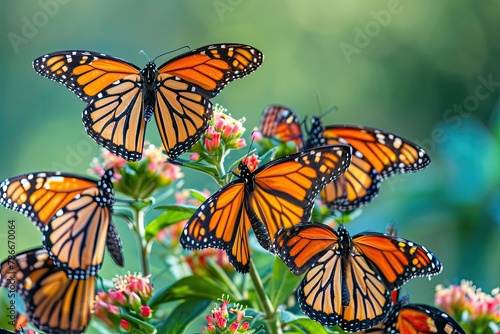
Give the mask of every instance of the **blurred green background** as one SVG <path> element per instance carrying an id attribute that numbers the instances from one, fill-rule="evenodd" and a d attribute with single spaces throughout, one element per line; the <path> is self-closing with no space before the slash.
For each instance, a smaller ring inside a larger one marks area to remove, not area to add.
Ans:
<path id="1" fill-rule="evenodd" d="M 444 265 L 443 273 L 429 281 L 422 279 L 413 280 L 404 289 L 413 301 L 432 303 L 434 286 L 439 283 L 447 285 L 468 278 L 488 292 L 500 285 L 500 103 L 500 29 L 500 2 L 496 1 L 328 1 L 253 1 L 245 0 L 185 1 L 143 1 L 121 0 L 99 1 L 42 0 L 38 1 L 4 1 L 0 2 L 1 28 L 0 52 L 1 56 L 0 179 L 37 170 L 60 170 L 85 174 L 99 148 L 85 133 L 80 117 L 85 104 L 64 87 L 39 76 L 31 68 L 32 59 L 49 52 L 70 49 L 92 50 L 124 58 L 142 68 L 148 60 L 138 51 L 143 50 L 151 57 L 187 45 L 193 48 L 212 43 L 231 42 L 250 44 L 265 53 L 264 66 L 250 76 L 229 85 L 213 101 L 222 104 L 237 118 L 246 117 L 247 130 L 257 126 L 260 112 L 268 104 L 279 103 L 290 107 L 302 117 L 320 114 L 335 104 L 339 109 L 323 117 L 324 124 L 353 123 L 376 127 L 396 133 L 421 145 L 431 155 L 432 165 L 417 174 L 397 176 L 383 183 L 380 194 L 348 228 L 353 234 L 364 230 L 383 231 L 388 222 L 396 223 L 400 235 L 425 245 L 437 255 Z M 27 218 L 0 207 L 0 259 L 7 256 L 6 236 L 8 219 L 16 219 L 16 248 L 21 251 L 41 244 L 40 234 Z M 125 224 L 117 221 L 126 249 L 126 269 L 117 268 L 107 257 L 101 274 L 109 279 L 116 273 L 140 270 L 133 239 Z M 197 174 L 189 172 L 185 185 L 217 190 L 214 184 Z M 146 137 L 155 144 L 161 144 L 155 125 L 151 120 Z M 170 282 L 152 281 L 164 286 Z M 169 55 L 157 60 L 160 65 Z"/>

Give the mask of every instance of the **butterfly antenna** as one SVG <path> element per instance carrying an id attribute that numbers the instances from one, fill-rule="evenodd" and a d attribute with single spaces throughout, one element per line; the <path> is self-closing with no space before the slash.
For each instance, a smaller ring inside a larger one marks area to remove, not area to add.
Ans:
<path id="1" fill-rule="evenodd" d="M 252 150 L 252 146 L 254 142 L 254 133 L 259 130 L 255 129 L 254 129 L 251 134 L 251 140 L 249 145 L 249 149 L 246 156 L 248 157 L 250 154 Z"/>
<path id="2" fill-rule="evenodd" d="M 160 57 L 161 57 L 168 54 L 179 51 L 179 50 L 186 49 L 190 50 L 191 48 L 189 46 L 185 45 L 185 46 L 180 47 L 176 49 L 169 51 L 159 55 L 153 59 L 153 62 Z"/>
<path id="3" fill-rule="evenodd" d="M 304 127 L 306 131 L 306 133 L 310 133 L 309 130 L 307 121 L 308 117 L 306 114 L 303 119 L 300 124 L 300 125 Z"/>
<path id="4" fill-rule="evenodd" d="M 337 106 L 333 106 L 331 107 L 320 115 L 320 118 L 322 118 L 327 115 L 331 112 L 334 111 L 338 111 L 338 107 Z"/>
<path id="5" fill-rule="evenodd" d="M 320 119 L 327 115 L 331 112 L 333 111 L 337 111 L 338 109 L 338 107 L 337 106 L 333 106 L 326 110 L 325 112 L 321 113 L 319 117 Z M 321 112 L 323 109 L 321 105 L 320 98 L 319 100 L 319 96 L 316 91 L 315 93 L 314 91 L 315 98 L 316 96 L 316 101 L 318 106 L 318 110 Z"/>
<path id="6" fill-rule="evenodd" d="M 144 50 L 140 50 L 139 53 L 140 54 L 144 55 L 148 60 L 150 63 L 151 61 L 151 59 Z"/>
<path id="7" fill-rule="evenodd" d="M 323 110 L 321 104 L 318 93 L 315 90 L 314 94 L 318 108 L 319 112 L 321 112 Z"/>

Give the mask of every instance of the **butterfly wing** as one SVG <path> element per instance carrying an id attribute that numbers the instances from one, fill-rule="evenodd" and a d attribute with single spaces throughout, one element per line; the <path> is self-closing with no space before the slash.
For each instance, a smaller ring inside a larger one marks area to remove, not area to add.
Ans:
<path id="1" fill-rule="evenodd" d="M 351 156 L 349 146 L 325 146 L 303 151 L 299 153 L 275 160 L 259 168 L 254 172 L 255 178 L 255 188 L 248 199 L 251 210 L 252 226 L 256 229 L 259 225 L 263 224 L 269 235 L 262 235 L 259 241 L 266 250 L 279 229 L 291 227 L 303 221 L 308 221 L 311 216 L 316 197 L 324 186 L 345 172 L 350 163 Z"/>
<path id="2" fill-rule="evenodd" d="M 308 145 L 327 144 L 349 144 L 353 149 L 353 156 L 351 165 L 339 183 L 333 183 L 326 188 L 321 195 L 330 208 L 341 211 L 347 211 L 355 209 L 370 202 L 378 193 L 381 181 L 395 174 L 415 172 L 429 165 L 430 159 L 423 149 L 411 142 L 394 134 L 373 128 L 354 125 L 331 125 L 323 128 L 323 132 L 312 130 Z"/>
<path id="3" fill-rule="evenodd" d="M 135 161 L 141 159 L 146 125 L 143 104 L 142 82 L 139 68 L 125 60 L 107 55 L 88 51 L 61 51 L 44 55 L 34 60 L 33 65 L 36 72 L 45 77 L 63 84 L 88 104 L 83 113 L 82 119 L 88 134 L 100 145 L 126 160 Z"/>
<path id="4" fill-rule="evenodd" d="M 263 54 L 258 50 L 248 45 L 234 44 L 213 44 L 189 51 L 170 60 L 158 68 L 155 113 L 155 117 L 164 147 L 171 159 L 175 159 L 178 155 L 186 151 L 196 143 L 208 127 L 208 122 L 212 115 L 212 106 L 209 99 L 217 95 L 229 82 L 247 75 L 255 70 L 262 64 Z"/>
<path id="5" fill-rule="evenodd" d="M 297 151 L 301 151 L 303 148 L 303 141 L 300 121 L 296 113 L 283 106 L 277 105 L 271 105 L 265 108 L 261 117 L 259 129 L 261 130 L 263 136 L 268 138 L 275 139 L 282 143 L 291 142 L 295 145 Z"/>
<path id="6" fill-rule="evenodd" d="M 108 231 L 106 241 L 106 245 L 109 252 L 113 260 L 118 266 L 123 267 L 124 265 L 124 257 L 121 239 L 119 235 L 118 231 L 116 227 L 111 220 L 108 227 Z"/>
<path id="7" fill-rule="evenodd" d="M 385 320 L 377 327 L 381 328 L 380 332 L 371 329 L 359 334 L 370 333 L 389 333 L 412 334 L 465 334 L 465 332 L 461 327 L 451 316 L 439 309 L 428 305 L 420 304 L 409 304 L 409 296 L 406 295 L 399 299 L 399 294 L 400 290 L 393 291 L 393 301 L 394 305 Z"/>
<path id="8" fill-rule="evenodd" d="M 410 279 L 417 277 L 430 276 L 439 274 L 442 270 L 442 266 L 437 257 L 423 246 L 403 238 L 373 232 L 357 234 L 353 239 L 353 256 L 363 258 L 372 264 L 372 267 L 376 269 L 381 279 L 386 287 L 391 290 L 399 288 Z"/>
<path id="9" fill-rule="evenodd" d="M 183 248 L 190 250 L 192 249 L 217 248 L 226 251 L 230 262 L 237 271 L 243 273 L 247 273 L 249 269 L 250 254 L 248 240 L 248 233 L 251 226 L 248 216 L 244 208 L 244 184 L 242 180 L 236 180 L 222 188 L 205 201 L 193 215 L 191 219 L 187 222 L 179 240 Z"/>
<path id="10" fill-rule="evenodd" d="M 43 249 L 33 249 L 19 254 L 1 263 L 0 268 L 1 275 L 0 286 L 11 289 L 11 285 L 15 282 L 16 289 L 25 302 L 25 307 L 28 318 L 36 327 L 47 333 L 80 333 L 84 331 L 91 317 L 95 291 L 95 279 L 91 277 L 83 280 L 75 280 L 69 279 L 65 271 L 55 266 L 47 251 Z"/>
<path id="11" fill-rule="evenodd" d="M 56 266 L 64 267 L 67 271 L 70 278 L 77 279 L 86 278 L 90 275 L 96 275 L 102 263 L 108 229 L 111 222 L 111 212 L 114 201 L 111 182 L 112 170 L 108 170 L 101 180 L 97 182 L 77 175 L 54 172 L 42 172 L 22 175 L 4 180 L 0 185 L 0 203 L 8 208 L 23 214 L 33 221 L 43 234 L 43 242 L 53 259 Z"/>
<path id="12" fill-rule="evenodd" d="M 466 332 L 462 328 L 451 316 L 437 308 L 428 305 L 420 304 L 410 304 L 399 302 L 394 308 L 383 324 L 387 333 L 414 334 L 465 334 Z"/>

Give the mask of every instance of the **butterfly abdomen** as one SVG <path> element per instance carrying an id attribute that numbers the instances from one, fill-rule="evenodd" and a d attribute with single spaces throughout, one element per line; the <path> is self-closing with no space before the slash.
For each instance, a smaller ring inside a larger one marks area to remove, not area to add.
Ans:
<path id="1" fill-rule="evenodd" d="M 338 229 L 338 237 L 339 249 L 340 255 L 343 260 L 342 271 L 342 304 L 344 308 L 348 307 L 351 301 L 350 298 L 350 294 L 347 285 L 347 267 L 346 263 L 351 260 L 352 247 L 353 247 L 352 239 L 348 232 L 341 224 Z"/>

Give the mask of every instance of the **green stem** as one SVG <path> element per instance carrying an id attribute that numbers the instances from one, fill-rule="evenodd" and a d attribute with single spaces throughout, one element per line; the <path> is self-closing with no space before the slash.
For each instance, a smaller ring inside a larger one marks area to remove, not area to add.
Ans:
<path id="1" fill-rule="evenodd" d="M 142 272 L 144 276 L 149 275 L 149 255 L 151 248 L 151 244 L 147 242 L 145 234 L 145 212 L 146 212 L 145 208 L 140 209 L 138 208 L 134 208 L 136 231 L 137 236 L 140 250 Z"/>
<path id="2" fill-rule="evenodd" d="M 253 261 L 250 258 L 250 268 L 249 273 L 255 289 L 257 296 L 265 315 L 265 320 L 269 328 L 271 334 L 282 334 L 282 331 L 280 321 L 274 308 L 264 289 L 264 287 Z"/>

